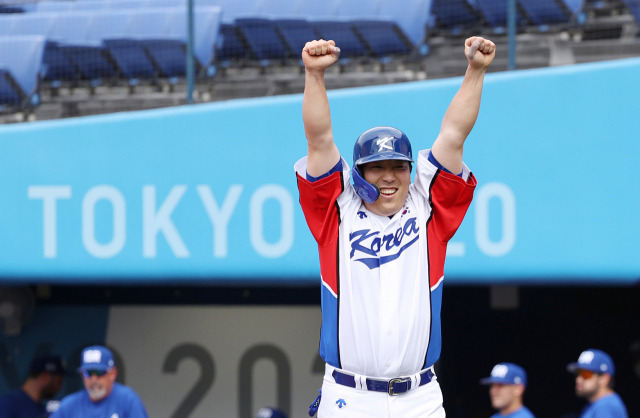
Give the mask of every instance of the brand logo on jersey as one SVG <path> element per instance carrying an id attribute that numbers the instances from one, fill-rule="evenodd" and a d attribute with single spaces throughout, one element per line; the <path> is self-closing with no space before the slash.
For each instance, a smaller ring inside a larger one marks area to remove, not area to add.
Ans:
<path id="1" fill-rule="evenodd" d="M 393 233 L 381 236 L 378 231 L 371 232 L 370 228 L 356 231 L 350 234 L 351 247 L 350 258 L 358 257 L 365 255 L 364 257 L 355 259 L 355 261 L 361 262 L 371 269 L 377 268 L 381 265 L 392 261 L 398 258 L 403 251 L 415 243 L 418 239 L 419 226 L 416 223 L 416 218 L 410 218 L 400 227 Z M 396 252 L 380 257 L 379 254 L 381 247 L 388 251 L 398 250 Z"/>
<path id="2" fill-rule="evenodd" d="M 395 138 L 391 136 L 388 137 L 380 138 L 376 141 L 376 143 L 381 151 L 383 149 L 393 151 L 393 149 L 389 143 L 391 141 Z"/>
<path id="3" fill-rule="evenodd" d="M 345 400 L 341 398 L 336 401 L 336 405 L 341 409 L 345 407 L 346 407 L 347 404 Z"/>
<path id="4" fill-rule="evenodd" d="M 363 211 L 358 211 L 357 214 L 358 215 L 360 219 L 366 218 L 367 216 L 365 212 Z"/>

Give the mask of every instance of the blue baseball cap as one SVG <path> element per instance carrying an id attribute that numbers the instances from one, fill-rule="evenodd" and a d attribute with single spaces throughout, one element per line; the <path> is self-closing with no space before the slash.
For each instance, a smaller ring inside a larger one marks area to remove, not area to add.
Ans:
<path id="1" fill-rule="evenodd" d="M 526 387 L 527 381 L 527 375 L 523 368 L 513 363 L 499 363 L 493 367 L 490 377 L 484 378 L 480 380 L 480 383 L 484 385 L 489 385 L 494 383 L 507 384 L 521 384 Z"/>
<path id="2" fill-rule="evenodd" d="M 29 370 L 29 374 L 33 376 L 38 375 L 42 373 L 48 373 L 56 375 L 66 375 L 70 374 L 65 367 L 65 363 L 62 357 L 57 355 L 48 354 L 34 358 L 30 364 Z"/>
<path id="3" fill-rule="evenodd" d="M 112 352 L 107 348 L 103 346 L 96 345 L 85 348 L 82 352 L 82 361 L 81 365 L 77 370 L 80 372 L 86 370 L 107 370 L 113 368 L 115 365 Z"/>
<path id="4" fill-rule="evenodd" d="M 613 376 L 615 372 L 614 364 L 610 356 L 602 350 L 594 349 L 587 349 L 580 354 L 578 361 L 567 365 L 567 370 L 572 373 L 578 370 L 586 370 L 597 373 L 607 373 Z"/>

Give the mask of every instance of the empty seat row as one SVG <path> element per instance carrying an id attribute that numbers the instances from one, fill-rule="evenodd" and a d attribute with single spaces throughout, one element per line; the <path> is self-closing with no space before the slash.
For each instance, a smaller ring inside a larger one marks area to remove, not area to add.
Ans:
<path id="1" fill-rule="evenodd" d="M 385 60 L 395 57 L 407 58 L 415 52 L 415 47 L 395 22 L 382 20 L 322 20 L 318 21 L 301 19 L 238 18 L 232 23 L 223 23 L 221 27 L 220 40 L 217 53 L 217 62 L 227 66 L 237 62 L 256 61 L 267 65 L 274 62 L 299 61 L 304 43 L 316 39 L 333 39 L 341 50 L 341 59 L 344 64 L 351 58 L 373 58 Z"/>
<path id="2" fill-rule="evenodd" d="M 116 11 L 92 11 L 61 13 L 16 14 L 9 18 L 0 18 L 0 35 L 41 35 L 46 41 L 43 59 L 43 80 L 55 85 L 68 81 L 88 80 L 95 85 L 105 79 L 123 78 L 135 85 L 141 78 L 151 79 L 160 77 L 174 79 L 183 76 L 186 70 L 187 21 L 185 8 L 155 8 L 151 9 L 132 9 Z M 194 14 L 194 53 L 197 68 L 209 69 L 213 64 L 214 47 L 221 19 L 220 7 L 199 7 Z"/>
<path id="3" fill-rule="evenodd" d="M 429 25 L 431 31 L 443 30 L 453 34 L 481 28 L 489 28 L 497 32 L 503 32 L 507 24 L 509 0 L 433 0 Z M 516 0 L 516 22 L 519 29 L 534 27 L 538 30 L 546 31 L 551 27 L 563 27 L 567 25 L 584 23 L 586 18 L 583 11 L 585 0 Z"/>

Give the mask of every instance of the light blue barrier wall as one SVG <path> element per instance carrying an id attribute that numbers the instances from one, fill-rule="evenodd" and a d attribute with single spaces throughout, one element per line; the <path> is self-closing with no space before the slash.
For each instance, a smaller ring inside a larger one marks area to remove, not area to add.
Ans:
<path id="1" fill-rule="evenodd" d="M 3 281 L 58 282 L 136 282 L 225 280 L 276 281 L 317 281 L 318 272 L 317 251 L 299 208 L 293 163 L 307 151 L 301 119 L 301 95 L 228 102 L 0 127 L 0 275 Z M 446 270 L 450 282 L 525 282 L 529 283 L 584 282 L 633 283 L 640 277 L 640 220 L 638 215 L 640 204 L 635 168 L 640 149 L 638 134 L 640 58 L 619 61 L 487 75 L 480 118 L 466 145 L 465 160 L 480 180 L 473 204 L 450 246 Z M 428 148 L 437 135 L 443 114 L 462 79 L 446 79 L 330 92 L 334 130 L 339 148 L 350 162 L 352 144 L 359 133 L 374 125 L 393 125 L 405 131 L 416 148 Z"/>

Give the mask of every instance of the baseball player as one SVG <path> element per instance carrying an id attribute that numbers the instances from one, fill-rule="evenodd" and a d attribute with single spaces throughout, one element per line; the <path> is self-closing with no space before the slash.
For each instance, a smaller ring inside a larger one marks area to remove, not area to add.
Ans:
<path id="1" fill-rule="evenodd" d="M 149 418 L 140 398 L 131 388 L 116 382 L 117 372 L 112 352 L 104 346 L 89 346 L 82 351 L 82 364 L 78 370 L 82 375 L 85 389 L 71 394 L 63 398 L 57 411 L 50 417 L 55 418 L 77 418 L 98 417 L 121 418 Z"/>
<path id="2" fill-rule="evenodd" d="M 489 391 L 492 407 L 499 411 L 490 418 L 535 418 L 533 414 L 523 403 L 523 396 L 527 383 L 527 376 L 525 370 L 521 367 L 513 363 L 501 363 L 494 366 L 489 377 L 480 380 L 481 385 L 490 385 Z"/>
<path id="3" fill-rule="evenodd" d="M 302 112 L 309 153 L 295 164 L 301 205 L 308 225 L 318 245 L 322 280 L 320 354 L 326 363 L 321 395 L 311 407 L 310 416 L 317 409 L 319 417 L 445 417 L 441 391 L 433 369 L 441 349 L 440 316 L 444 263 L 447 244 L 458 228 L 472 199 L 477 180 L 462 160 L 464 143 L 477 118 L 485 72 L 495 56 L 495 43 L 480 37 L 470 37 L 464 44 L 468 65 L 466 74 L 444 117 L 440 132 L 432 147 L 414 154 L 409 140 L 403 132 L 393 127 L 376 127 L 366 131 L 355 142 L 352 169 L 341 156 L 333 140 L 329 103 L 324 80 L 324 71 L 338 60 L 340 52 L 334 41 L 316 40 L 307 43 L 301 52 L 306 74 Z M 415 164 L 415 182 L 411 183 L 411 171 Z"/>
<path id="4" fill-rule="evenodd" d="M 62 357 L 55 355 L 51 355 L 47 354 L 33 359 L 29 368 L 28 376 L 22 386 L 13 390 L 0 398 L 0 417 L 5 418 L 43 418 L 49 416 L 49 407 L 57 405 L 57 401 L 50 400 L 46 405 L 42 401 L 54 398 L 57 393 L 62 389 L 63 379 L 68 373 L 65 367 Z"/>
<path id="5" fill-rule="evenodd" d="M 597 418 L 601 417 L 614 418 L 628 418 L 628 413 L 622 399 L 613 389 L 613 378 L 615 374 L 615 366 L 610 356 L 602 350 L 594 349 L 587 349 L 580 354 L 578 361 L 567 365 L 567 370 L 575 374 L 575 387 L 576 395 L 585 399 L 589 402 L 581 412 L 580 418 Z"/>

